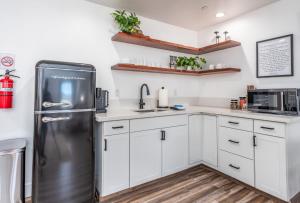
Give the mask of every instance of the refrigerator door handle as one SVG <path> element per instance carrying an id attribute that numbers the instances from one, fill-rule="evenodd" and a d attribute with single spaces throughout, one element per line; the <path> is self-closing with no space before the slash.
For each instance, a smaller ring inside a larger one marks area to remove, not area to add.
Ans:
<path id="1" fill-rule="evenodd" d="M 69 117 L 55 117 L 57 118 L 49 117 L 43 117 L 42 120 L 42 122 L 46 123 L 51 122 L 60 121 L 64 120 L 68 120 L 71 118 Z"/>
<path id="2" fill-rule="evenodd" d="M 43 107 L 47 108 L 59 106 L 66 107 L 70 107 L 73 105 L 71 103 L 67 102 L 51 103 L 53 102 L 43 102 Z"/>

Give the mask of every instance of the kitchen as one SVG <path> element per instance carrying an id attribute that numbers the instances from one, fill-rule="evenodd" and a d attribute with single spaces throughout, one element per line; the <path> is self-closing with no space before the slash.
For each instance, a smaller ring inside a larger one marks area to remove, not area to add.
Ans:
<path id="1" fill-rule="evenodd" d="M 279 136 L 281 141 L 290 137 L 289 131 L 296 133 L 298 129 L 290 128 L 290 124 L 297 123 L 297 116 L 284 116 L 235 110 L 229 110 L 231 99 L 238 99 L 247 95 L 247 85 L 254 85 L 257 89 L 299 88 L 299 75 L 297 69 L 299 62 L 298 54 L 299 50 L 299 2 L 295 0 L 262 1 L 252 4 L 247 1 L 211 1 L 191 2 L 185 10 L 180 9 L 183 3 L 170 1 L 157 6 L 144 2 L 145 5 L 136 3 L 121 5 L 115 2 L 109 3 L 105 1 L 65 0 L 40 1 L 34 0 L 23 2 L 15 0 L 1 0 L 0 20 L 2 27 L 0 34 L 1 53 L 13 53 L 16 61 L 14 74 L 21 78 L 14 78 L 15 84 L 13 109 L 1 109 L 1 140 L 20 138 L 26 138 L 26 157 L 25 194 L 26 198 L 31 198 L 34 128 L 35 78 L 35 65 L 42 60 L 73 62 L 91 64 L 96 68 L 96 86 L 109 91 L 109 105 L 107 115 L 96 114 L 97 130 L 103 130 L 103 124 L 115 121 L 123 121 L 128 128 L 118 130 L 124 134 L 138 133 L 149 129 L 141 129 L 145 125 L 131 123 L 143 118 L 166 117 L 167 121 L 149 121 L 156 126 L 150 128 L 162 130 L 170 127 L 185 126 L 179 129 L 187 128 L 194 122 L 198 123 L 196 131 L 203 131 L 200 125 L 215 123 L 217 127 L 207 129 L 215 129 L 219 139 L 219 128 L 227 130 L 220 122 L 229 116 L 249 123 L 243 127 L 228 127 L 232 129 L 239 130 L 246 134 L 261 134 L 255 130 L 257 121 L 267 121 L 282 124 L 279 128 L 284 132 Z M 232 40 L 240 42 L 240 46 L 201 55 L 206 59 L 205 70 L 211 65 L 224 64 L 241 70 L 237 72 L 199 76 L 123 71 L 110 69 L 114 64 L 131 62 L 137 64 L 144 64 L 159 67 L 169 67 L 169 56 L 192 56 L 185 53 L 112 41 L 112 37 L 120 31 L 111 14 L 118 8 L 136 12 L 141 22 L 141 29 L 146 36 L 159 40 L 197 48 L 216 44 L 214 31 L 219 31 L 221 44 L 224 39 L 223 32 L 227 31 Z M 293 33 L 294 67 L 294 75 L 290 77 L 257 78 L 257 59 L 256 42 L 287 35 Z M 150 93 L 149 97 L 144 87 L 143 94 L 146 110 L 157 107 L 158 92 L 163 86 L 168 90 L 168 105 L 182 104 L 186 107 L 186 111 L 167 111 L 142 113 L 134 112 L 139 109 L 140 95 L 140 88 L 145 82 L 148 86 Z M 219 171 L 221 147 L 218 141 L 217 152 L 211 148 L 196 147 L 196 152 L 207 151 L 209 161 L 218 159 L 215 169 Z M 287 201 L 294 195 L 282 195 L 257 188 L 282 200 Z M 287 182 L 296 181 L 294 185 L 299 185 L 299 174 L 295 171 Z M 286 140 L 286 147 L 298 155 L 297 148 Z M 239 150 L 239 157 L 246 157 L 254 163 L 254 154 L 241 155 Z M 215 18 L 219 8 L 226 15 L 222 18 Z M 288 189 L 285 193 L 292 194 L 299 191 L 292 191 Z M 113 132 L 102 136 L 104 145 L 104 136 L 115 135 Z M 297 158 L 286 154 L 285 159 Z M 131 162 L 127 162 L 129 174 Z M 255 188 L 257 180 L 252 176 Z M 160 9 L 167 12 L 154 13 Z M 141 130 L 133 129 L 136 124 Z M 174 13 L 165 16 L 161 13 Z M 274 161 L 285 162 L 278 158 Z M 210 169 L 215 166 L 206 164 Z M 251 181 L 245 181 L 250 186 Z M 272 134 L 271 138 L 278 138 Z M 181 125 L 175 125 L 177 121 Z M 108 140 L 108 150 L 110 145 Z"/>

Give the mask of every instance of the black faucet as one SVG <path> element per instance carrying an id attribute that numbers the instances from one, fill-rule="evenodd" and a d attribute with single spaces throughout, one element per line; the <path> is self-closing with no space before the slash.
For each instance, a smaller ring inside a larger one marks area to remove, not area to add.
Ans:
<path id="1" fill-rule="evenodd" d="M 147 84 L 142 84 L 141 88 L 140 89 L 140 98 L 139 107 L 140 109 L 144 109 L 145 103 L 143 100 L 143 88 L 146 87 L 146 91 L 147 95 L 151 95 L 150 94 L 149 88 Z"/>

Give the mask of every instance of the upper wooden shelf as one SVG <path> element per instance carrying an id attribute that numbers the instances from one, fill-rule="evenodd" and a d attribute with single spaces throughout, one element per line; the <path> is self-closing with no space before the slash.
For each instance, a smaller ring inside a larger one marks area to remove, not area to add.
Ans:
<path id="1" fill-rule="evenodd" d="M 229 73 L 239 72 L 242 70 L 238 68 L 226 68 L 209 70 L 193 71 L 181 70 L 166 68 L 157 67 L 145 66 L 130 64 L 117 64 L 111 67 L 112 70 L 114 70 L 128 71 L 143 72 L 157 73 L 168 74 L 185 75 L 196 76 L 211 75 Z"/>
<path id="2" fill-rule="evenodd" d="M 225 41 L 218 44 L 210 45 L 205 47 L 199 48 L 187 46 L 160 40 L 154 39 L 148 36 L 140 35 L 129 34 L 121 32 L 118 33 L 112 37 L 112 41 L 122 42 L 132 44 L 149 47 L 155 48 L 172 51 L 190 54 L 197 55 L 213 52 L 238 46 L 242 45 L 241 44 L 241 43 L 236 41 L 230 40 Z"/>

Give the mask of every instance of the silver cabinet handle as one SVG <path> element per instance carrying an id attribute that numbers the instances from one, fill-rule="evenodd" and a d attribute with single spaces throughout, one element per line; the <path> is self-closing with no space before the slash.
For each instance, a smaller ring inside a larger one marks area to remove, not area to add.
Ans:
<path id="1" fill-rule="evenodd" d="M 64 120 L 68 120 L 71 118 L 69 117 L 55 117 L 57 118 L 49 117 L 43 117 L 42 120 L 42 122 L 46 123 L 51 122 L 60 121 Z"/>
<path id="2" fill-rule="evenodd" d="M 66 107 L 70 107 L 73 105 L 71 103 L 65 102 L 51 103 L 53 102 L 43 102 L 42 106 L 46 108 L 54 107 L 57 106 Z"/>

